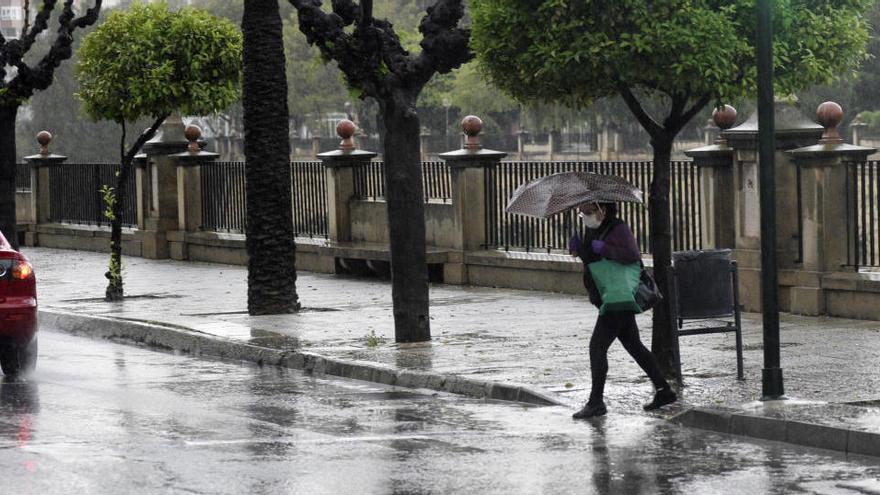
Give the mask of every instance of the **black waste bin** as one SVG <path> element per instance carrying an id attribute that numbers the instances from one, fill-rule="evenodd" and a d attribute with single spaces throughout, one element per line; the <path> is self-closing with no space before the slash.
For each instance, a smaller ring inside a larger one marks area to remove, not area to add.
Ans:
<path id="1" fill-rule="evenodd" d="M 731 260 L 731 251 L 727 249 L 713 250 L 684 251 L 673 253 L 672 286 L 672 298 L 671 305 L 675 339 L 674 348 L 679 380 L 681 380 L 681 360 L 678 336 L 732 332 L 736 332 L 737 376 L 743 380 L 742 345 L 740 313 L 738 295 L 738 275 L 736 262 Z M 712 320 L 711 324 L 706 325 L 706 320 Z M 723 321 L 730 317 L 733 321 Z"/>

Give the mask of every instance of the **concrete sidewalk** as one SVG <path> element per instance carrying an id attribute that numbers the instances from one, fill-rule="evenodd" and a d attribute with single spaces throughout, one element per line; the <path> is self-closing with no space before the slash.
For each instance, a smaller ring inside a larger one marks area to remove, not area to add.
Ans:
<path id="1" fill-rule="evenodd" d="M 123 264 L 127 298 L 118 304 L 103 301 L 107 254 L 25 247 L 36 269 L 43 322 L 69 330 L 148 341 L 156 345 L 285 365 L 401 385 L 441 389 L 471 395 L 577 406 L 587 399 L 590 384 L 587 345 L 597 312 L 584 297 L 502 289 L 436 285 L 431 288 L 432 343 L 401 345 L 394 344 L 389 282 L 301 272 L 297 285 L 304 311 L 293 315 L 251 317 L 246 312 L 246 268 L 235 266 L 126 257 Z M 683 370 L 686 384 L 680 404 L 660 413 L 692 426 L 810 445 L 816 444 L 816 432 L 797 425 L 804 423 L 832 429 L 831 440 L 815 446 L 880 456 L 880 322 L 781 315 L 782 358 L 788 396 L 799 399 L 777 404 L 759 404 L 762 358 L 760 316 L 744 314 L 745 381 L 737 381 L 733 334 L 682 337 Z M 649 380 L 617 343 L 609 353 L 610 373 L 605 393 L 610 414 L 637 413 L 652 394 Z M 650 345 L 650 315 L 641 315 L 638 319 L 646 345 Z M 840 432 L 848 440 L 840 447 Z"/>

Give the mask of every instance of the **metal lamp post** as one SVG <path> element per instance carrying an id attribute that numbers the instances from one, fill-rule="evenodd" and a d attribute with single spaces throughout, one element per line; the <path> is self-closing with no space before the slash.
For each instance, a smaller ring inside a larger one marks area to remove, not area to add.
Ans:
<path id="1" fill-rule="evenodd" d="M 763 320 L 764 358 L 764 367 L 762 371 L 762 397 L 765 401 L 782 398 L 784 394 L 782 369 L 780 363 L 779 311 L 778 302 L 778 284 L 776 250 L 775 158 L 775 137 L 772 38 L 772 7 L 771 0 L 757 0 L 757 49 L 758 89 L 758 118 L 759 122 L 758 149 L 760 168 L 761 257 L 762 290 L 761 295 Z"/>

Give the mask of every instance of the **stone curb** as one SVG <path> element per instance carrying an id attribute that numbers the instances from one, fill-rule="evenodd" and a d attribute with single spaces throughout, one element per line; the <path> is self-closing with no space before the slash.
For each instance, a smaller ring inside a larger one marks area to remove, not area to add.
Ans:
<path id="1" fill-rule="evenodd" d="M 701 408 L 697 407 L 684 411 L 671 418 L 673 422 L 684 426 L 734 435 L 784 442 L 804 446 L 825 449 L 854 454 L 880 457 L 880 433 L 862 431 L 845 428 L 746 414 L 734 409 L 712 408 Z"/>
<path id="2" fill-rule="evenodd" d="M 361 361 L 340 359 L 304 352 L 278 350 L 226 339 L 187 328 L 157 323 L 100 316 L 88 316 L 64 311 L 41 309 L 39 315 L 40 324 L 68 333 L 106 339 L 122 339 L 164 349 L 181 351 L 194 355 L 202 355 L 254 362 L 260 365 L 271 365 L 303 370 L 308 373 L 330 375 L 409 388 L 422 388 L 474 397 L 541 405 L 569 405 L 554 394 L 524 385 L 479 380 L 450 374 L 443 374 L 411 370 L 402 370 L 376 363 Z"/>

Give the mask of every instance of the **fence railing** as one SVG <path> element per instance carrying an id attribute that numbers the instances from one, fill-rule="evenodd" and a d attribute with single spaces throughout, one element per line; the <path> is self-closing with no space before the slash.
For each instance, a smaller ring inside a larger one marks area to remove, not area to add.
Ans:
<path id="1" fill-rule="evenodd" d="M 855 198 L 851 203 L 855 208 L 850 213 L 854 230 L 851 234 L 851 241 L 854 245 L 849 250 L 851 259 L 849 264 L 855 267 L 880 267 L 880 161 L 869 161 L 862 163 L 849 163 L 850 178 L 853 182 L 850 188 L 855 194 Z"/>
<path id="2" fill-rule="evenodd" d="M 116 188 L 116 174 L 120 168 L 119 164 L 66 163 L 62 165 L 49 168 L 50 180 L 50 197 L 49 220 L 53 222 L 92 225 L 108 226 L 111 222 L 104 216 L 105 206 L 101 190 L 104 184 Z M 122 225 L 128 227 L 134 227 L 137 221 L 135 207 L 136 202 L 135 175 L 132 171 L 126 184 L 123 202 Z"/>
<path id="3" fill-rule="evenodd" d="M 291 167 L 291 186 L 293 198 L 293 210 L 294 232 L 296 236 L 313 238 L 318 237 L 328 238 L 327 202 L 325 169 L 322 162 L 292 162 Z"/>
<path id="4" fill-rule="evenodd" d="M 202 230 L 221 232 L 244 233 L 246 225 L 245 162 L 213 162 L 205 166 L 201 166 L 201 181 Z"/>
<path id="5" fill-rule="evenodd" d="M 644 191 L 648 191 L 652 178 L 652 163 L 648 161 L 632 162 L 502 162 L 498 167 L 486 169 L 486 230 L 487 248 L 534 250 L 550 252 L 567 250 L 568 241 L 574 229 L 582 232 L 584 227 L 579 219 L 571 212 L 545 219 L 535 219 L 506 213 L 504 209 L 512 194 L 521 184 L 542 176 L 566 171 L 583 171 L 622 176 Z M 671 182 L 670 197 L 673 250 L 701 249 L 702 243 L 699 178 L 700 170 L 689 161 L 674 161 L 671 165 Z M 643 252 L 650 253 L 650 234 L 648 209 L 646 205 L 620 204 L 619 216 L 631 227 Z"/>
<path id="6" fill-rule="evenodd" d="M 213 162 L 201 168 L 202 213 L 203 211 L 202 230 L 243 234 L 246 230 L 246 179 L 244 162 Z M 322 162 L 291 162 L 290 167 L 290 175 L 292 196 L 294 232 L 296 236 L 328 238 L 326 183 Z"/>
<path id="7" fill-rule="evenodd" d="M 354 182 L 355 196 L 360 199 L 373 201 L 383 199 L 385 194 L 385 163 L 378 160 L 354 167 Z M 450 170 L 443 161 L 422 162 L 423 194 L 426 202 L 434 201 L 451 202 L 452 194 L 452 183 Z"/>
<path id="8" fill-rule="evenodd" d="M 17 165 L 15 185 L 18 192 L 29 192 L 31 188 L 31 174 L 30 176 L 31 166 L 27 163 L 19 163 Z"/>

